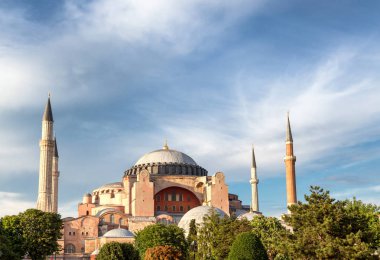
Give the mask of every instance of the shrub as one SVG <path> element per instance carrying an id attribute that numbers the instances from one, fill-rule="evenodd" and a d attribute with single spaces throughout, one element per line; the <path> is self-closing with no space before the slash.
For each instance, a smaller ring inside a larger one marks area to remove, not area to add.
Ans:
<path id="1" fill-rule="evenodd" d="M 170 225 L 166 226 L 162 224 L 154 224 L 146 227 L 142 230 L 137 233 L 136 237 L 135 244 L 139 252 L 142 259 L 144 258 L 145 251 L 149 248 L 159 246 L 163 246 L 167 245 L 175 247 L 185 256 L 187 255 L 188 244 L 185 238 L 183 229 L 182 229 L 175 225 Z"/>
<path id="2" fill-rule="evenodd" d="M 167 246 L 157 246 L 152 248 L 148 248 L 145 253 L 145 257 L 144 260 L 180 260 L 185 259 L 183 255 L 180 250 L 179 250 L 175 247 L 165 245 Z"/>
<path id="3" fill-rule="evenodd" d="M 228 257 L 229 260 L 253 260 L 251 259 L 260 260 L 267 260 L 268 258 L 266 251 L 263 245 L 260 240 L 257 236 L 250 232 L 245 232 L 238 235 L 232 245 Z"/>
<path id="4" fill-rule="evenodd" d="M 139 256 L 138 251 L 134 248 L 132 244 L 126 243 L 112 242 L 108 242 L 110 243 L 107 243 L 102 246 L 96 259 L 99 260 L 138 260 Z"/>

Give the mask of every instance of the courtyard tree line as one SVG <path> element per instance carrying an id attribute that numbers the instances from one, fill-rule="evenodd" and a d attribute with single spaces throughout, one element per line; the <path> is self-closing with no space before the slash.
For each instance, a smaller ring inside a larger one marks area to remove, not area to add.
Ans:
<path id="1" fill-rule="evenodd" d="M 340 201 L 331 197 L 329 192 L 319 187 L 310 187 L 310 194 L 305 196 L 305 202 L 299 202 L 289 208 L 291 214 L 283 215 L 282 220 L 272 217 L 257 216 L 251 222 L 245 219 L 239 220 L 232 216 L 221 218 L 215 211 L 211 211 L 204 219 L 203 225 L 197 226 L 194 221 L 190 222 L 189 235 L 185 238 L 182 230 L 173 225 L 166 226 L 159 224 L 149 226 L 137 234 L 135 246 L 141 259 L 228 259 L 232 260 L 257 259 L 285 260 L 294 259 L 378 259 L 377 251 L 380 246 L 380 209 L 377 205 L 367 204 L 355 199 Z"/>
<path id="2" fill-rule="evenodd" d="M 136 233 L 135 245 L 114 242 L 104 245 L 100 250 L 98 259 L 116 260 L 121 259 L 174 259 L 228 259 L 232 260 L 257 259 L 285 260 L 290 259 L 379 259 L 377 251 L 380 247 L 380 209 L 377 205 L 367 204 L 355 199 L 349 200 L 336 200 L 330 196 L 329 192 L 319 187 L 311 187 L 310 194 L 305 196 L 305 202 L 299 202 L 289 207 L 291 214 L 283 215 L 282 220 L 272 217 L 257 216 L 252 220 L 238 220 L 234 216 L 221 218 L 216 212 L 211 210 L 200 227 L 193 220 L 190 224 L 189 234 L 186 238 L 183 230 L 174 225 L 153 224 Z M 46 213 L 32 209 L 15 216 L 5 216 L 0 221 L 0 259 L 21 259 L 25 254 L 34 259 L 43 259 L 43 257 L 59 250 L 56 242 L 60 235 L 61 221 L 59 215 L 52 213 Z"/>
<path id="3" fill-rule="evenodd" d="M 10 216 L 6 216 L 0 219 L 0 259 L 8 260 L 23 259 L 25 255 L 33 260 L 41 260 L 54 253 L 60 250 L 57 240 L 61 237 L 62 220 L 59 214 L 55 213 L 44 212 L 36 209 L 29 209 L 17 215 Z"/>

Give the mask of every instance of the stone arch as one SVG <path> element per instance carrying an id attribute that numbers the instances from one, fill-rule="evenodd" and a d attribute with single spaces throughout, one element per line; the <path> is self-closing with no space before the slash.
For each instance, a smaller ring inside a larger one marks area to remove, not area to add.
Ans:
<path id="1" fill-rule="evenodd" d="M 159 190 L 154 196 L 154 207 L 155 215 L 168 214 L 184 214 L 189 210 L 193 208 L 201 205 L 201 202 L 197 196 L 190 190 L 182 187 L 176 186 L 172 186 Z"/>

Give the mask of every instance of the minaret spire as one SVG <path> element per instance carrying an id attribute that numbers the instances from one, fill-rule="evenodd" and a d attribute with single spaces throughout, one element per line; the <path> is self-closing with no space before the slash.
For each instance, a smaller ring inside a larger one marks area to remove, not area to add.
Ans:
<path id="1" fill-rule="evenodd" d="M 287 122 L 286 137 L 286 142 L 293 142 L 293 139 L 291 129 L 289 116 L 289 112 L 287 112 Z"/>
<path id="2" fill-rule="evenodd" d="M 256 164 L 254 149 L 253 144 L 252 147 L 252 152 L 251 171 L 251 177 L 250 181 L 252 194 L 251 201 L 251 211 L 258 212 L 259 212 L 258 191 L 258 187 L 257 186 L 259 182 L 258 177 L 257 179 Z"/>
<path id="3" fill-rule="evenodd" d="M 59 170 L 58 164 L 59 158 L 57 146 L 57 141 L 55 136 L 54 139 L 54 154 L 52 158 L 52 195 L 51 193 L 52 212 L 53 212 L 57 213 L 58 209 L 58 181 L 60 173 Z"/>
<path id="4" fill-rule="evenodd" d="M 40 142 L 40 158 L 39 181 L 39 188 L 37 204 L 37 209 L 47 212 L 52 212 L 51 196 L 52 198 L 52 173 L 54 149 L 53 124 L 53 116 L 50 101 L 50 95 L 49 95 L 42 119 L 42 136 Z"/>
<path id="5" fill-rule="evenodd" d="M 286 169 L 286 180 L 287 202 L 287 206 L 297 203 L 296 186 L 295 168 L 296 156 L 294 156 L 293 145 L 293 141 L 291 129 L 290 124 L 289 113 L 288 111 L 287 118 L 286 140 L 286 154 L 284 158 Z"/>
<path id="6" fill-rule="evenodd" d="M 50 98 L 50 94 L 49 92 L 48 99 L 47 104 L 46 104 L 42 120 L 44 121 L 48 121 L 53 122 L 54 120 L 53 121 L 53 116 L 51 106 Z"/>

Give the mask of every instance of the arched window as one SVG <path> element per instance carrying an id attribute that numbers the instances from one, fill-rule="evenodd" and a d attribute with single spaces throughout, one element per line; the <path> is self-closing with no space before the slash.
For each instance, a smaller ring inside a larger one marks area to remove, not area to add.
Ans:
<path id="1" fill-rule="evenodd" d="M 114 223 L 114 215 L 112 213 L 110 216 L 110 223 Z"/>
<path id="2" fill-rule="evenodd" d="M 87 209 L 86 214 L 87 215 L 89 215 L 89 211 Z"/>
<path id="3" fill-rule="evenodd" d="M 75 253 L 75 246 L 72 244 L 67 244 L 64 251 L 66 253 Z"/>
<path id="4" fill-rule="evenodd" d="M 123 219 L 121 218 L 119 218 L 119 225 L 123 225 Z"/>
<path id="5" fill-rule="evenodd" d="M 110 198 L 115 198 L 115 195 L 113 189 L 111 192 Z"/>

